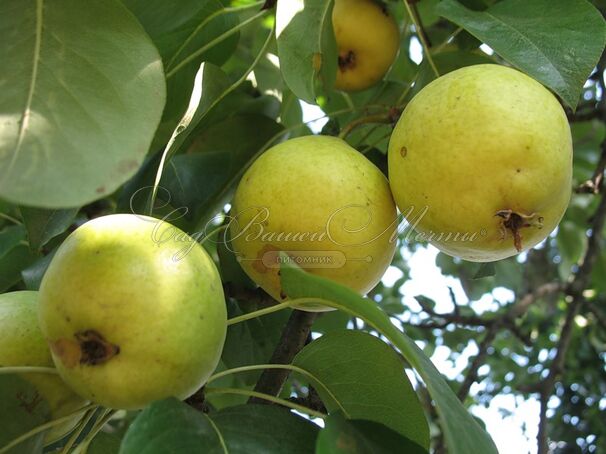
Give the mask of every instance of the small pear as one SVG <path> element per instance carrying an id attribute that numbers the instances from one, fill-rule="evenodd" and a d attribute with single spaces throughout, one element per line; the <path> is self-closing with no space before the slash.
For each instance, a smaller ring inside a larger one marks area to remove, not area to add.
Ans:
<path id="1" fill-rule="evenodd" d="M 121 409 L 139 409 L 154 401 L 172 396 L 183 399 L 191 395 L 204 384 L 219 362 L 226 334 L 226 307 L 219 274 L 211 258 L 195 240 L 169 223 L 154 218 L 129 214 L 118 214 L 93 219 L 75 230 L 58 249 L 41 283 L 39 316 L 41 328 L 50 346 L 55 364 L 62 378 L 81 396 L 106 407 Z"/>

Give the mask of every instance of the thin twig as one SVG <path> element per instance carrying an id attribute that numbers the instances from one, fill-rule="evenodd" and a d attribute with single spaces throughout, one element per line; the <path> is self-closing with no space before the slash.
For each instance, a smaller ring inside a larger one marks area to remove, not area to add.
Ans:
<path id="1" fill-rule="evenodd" d="M 488 349 L 495 338 L 500 327 L 500 323 L 495 323 L 489 327 L 483 339 L 478 348 L 478 354 L 474 357 L 463 382 L 457 393 L 459 400 L 464 401 L 468 395 L 471 387 L 476 381 L 478 377 L 478 370 L 483 363 L 488 353 Z"/>
<path id="2" fill-rule="evenodd" d="M 606 141 L 604 141 L 601 146 L 601 155 L 598 163 L 591 178 L 583 183 L 578 187 L 575 190 L 576 193 L 588 193 L 595 194 L 599 193 L 603 184 L 604 174 L 606 167 Z"/>
<path id="3" fill-rule="evenodd" d="M 440 76 L 439 72 L 431 55 L 428 42 L 420 20 L 416 15 L 408 0 L 403 0 L 407 11 L 413 23 L 418 37 L 420 41 L 423 48 L 424 55 L 427 59 L 436 77 Z"/>
<path id="4" fill-rule="evenodd" d="M 390 111 L 386 113 L 374 114 L 363 117 L 358 118 L 354 120 L 345 126 L 341 131 L 338 137 L 344 140 L 355 128 L 364 124 L 374 124 L 378 123 L 387 124 L 395 123 L 399 117 L 400 111 L 396 109 L 390 109 Z"/>

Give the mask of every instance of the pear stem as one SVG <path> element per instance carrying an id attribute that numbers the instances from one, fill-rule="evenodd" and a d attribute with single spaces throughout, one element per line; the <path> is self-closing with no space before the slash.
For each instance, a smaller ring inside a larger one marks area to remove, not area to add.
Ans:
<path id="1" fill-rule="evenodd" d="M 262 399 L 281 405 L 311 416 L 324 419 L 328 416 L 327 414 L 313 410 L 299 404 L 267 394 L 244 389 L 234 388 L 223 388 L 218 387 L 214 388 L 205 388 L 205 395 L 218 394 L 230 394 L 243 395 Z"/>
<path id="2" fill-rule="evenodd" d="M 34 436 L 51 428 L 61 424 L 69 420 L 80 413 L 99 407 L 95 404 L 90 404 L 86 406 L 67 415 L 48 422 L 37 427 L 14 439 L 6 445 L 0 449 L 0 454 L 4 454 L 10 451 L 14 447 L 18 445 L 29 438 Z"/>
<path id="3" fill-rule="evenodd" d="M 60 454 L 68 454 L 80 435 L 83 431 L 94 415 L 98 408 L 94 408 L 89 410 L 79 422 L 77 426 L 73 431 L 73 432 L 69 439 L 63 448 Z"/>
<path id="4" fill-rule="evenodd" d="M 89 445 L 94 438 L 105 425 L 114 415 L 116 412 L 116 410 L 110 409 L 105 409 L 90 431 L 80 444 L 79 454 L 86 454 Z"/>
<path id="5" fill-rule="evenodd" d="M 265 315 L 290 307 L 298 305 L 313 304 L 324 304 L 332 307 L 334 303 L 317 298 L 296 298 L 298 299 L 289 300 L 272 306 L 248 313 L 227 320 L 227 326 L 228 326 L 259 317 Z"/>
<path id="6" fill-rule="evenodd" d="M 416 32 L 423 49 L 424 56 L 428 61 L 436 77 L 440 77 L 440 74 L 431 55 L 429 48 L 428 42 L 419 19 L 413 9 L 409 3 L 409 0 L 403 0 L 406 9 L 413 23 Z"/>
<path id="7" fill-rule="evenodd" d="M 350 133 L 357 127 L 364 124 L 374 123 L 378 123 L 389 124 L 393 122 L 395 115 L 391 112 L 386 113 L 369 115 L 364 117 L 358 118 L 354 120 L 345 126 L 341 131 L 338 137 L 342 139 L 345 139 L 349 133 Z"/>
<path id="8" fill-rule="evenodd" d="M 207 384 L 226 376 L 233 374 L 251 371 L 272 369 L 287 370 L 300 374 L 310 380 L 316 389 L 321 388 L 326 394 L 330 396 L 346 417 L 349 417 L 348 413 L 337 398 L 323 382 L 317 377 L 307 370 L 291 364 L 279 364 L 271 363 L 269 364 L 261 364 L 245 366 L 224 370 L 213 375 L 208 379 Z"/>

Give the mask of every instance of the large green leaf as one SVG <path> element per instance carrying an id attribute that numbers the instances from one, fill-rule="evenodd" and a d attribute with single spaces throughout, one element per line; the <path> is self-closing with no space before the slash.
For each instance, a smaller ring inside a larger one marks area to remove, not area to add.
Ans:
<path id="1" fill-rule="evenodd" d="M 248 114 L 229 117 L 202 130 L 195 136 L 186 153 L 176 155 L 166 165 L 159 184 L 158 197 L 175 209 L 179 209 L 179 213 L 171 216 L 172 222 L 178 221 L 182 228 L 203 235 L 217 227 L 206 225 L 223 207 L 229 200 L 232 191 L 242 174 L 265 143 L 282 129 L 274 120 L 260 114 Z M 137 212 L 144 212 L 148 209 L 147 198 L 153 185 L 160 159 L 159 155 L 147 160 L 137 175 L 125 187 L 120 199 L 119 208 L 123 211 L 132 209 Z"/>
<path id="2" fill-rule="evenodd" d="M 228 408 L 208 414 L 199 412 L 175 399 L 168 399 L 153 404 L 139 414 L 126 433 L 120 450 L 121 454 L 142 454 L 188 453 L 223 454 L 277 453 L 304 454 L 313 452 L 318 429 L 314 424 L 280 407 L 265 405 L 246 405 Z"/>
<path id="3" fill-rule="evenodd" d="M 217 0 L 182 0 L 178 2 L 168 2 L 164 0 L 123 0 L 123 2 L 139 20 L 153 41 L 162 57 L 166 70 L 169 71 L 191 54 L 236 25 L 239 21 L 231 14 L 221 14 L 208 21 L 209 16 L 224 8 L 224 2 Z M 235 34 L 219 44 L 202 53 L 194 64 L 195 70 L 203 60 L 219 65 L 224 63 L 237 44 L 239 34 Z"/>
<path id="4" fill-rule="evenodd" d="M 248 404 L 224 409 L 219 412 L 209 415 L 224 439 L 227 450 L 230 454 L 270 453 L 306 454 L 313 451 L 319 429 L 315 424 L 292 413 L 286 409 L 272 405 L 252 405 Z"/>
<path id="5" fill-rule="evenodd" d="M 0 375 L 0 449 L 16 438 L 34 428 L 50 420 L 50 410 L 46 401 L 42 400 L 34 387 L 24 380 L 15 375 Z M 41 454 L 45 432 L 41 432 L 16 446 L 7 452 L 7 454 Z"/>
<path id="6" fill-rule="evenodd" d="M 193 92 L 188 109 L 173 132 L 167 148 L 160 151 L 146 160 L 137 173 L 124 187 L 119 199 L 118 210 L 123 211 L 148 212 L 152 190 L 160 165 L 163 165 L 163 174 L 167 167 L 167 160 L 177 152 L 195 128 L 224 96 L 229 87 L 226 74 L 218 67 L 209 63 L 202 63 L 196 75 Z M 158 194 L 158 198 L 162 198 L 162 190 Z M 170 194 L 165 196 L 170 199 Z"/>
<path id="7" fill-rule="evenodd" d="M 443 51 L 432 54 L 433 61 L 437 68 L 440 75 L 444 75 L 455 70 L 468 66 L 480 64 L 486 64 L 495 63 L 494 59 L 479 51 L 470 52 L 468 51 L 448 49 Z M 413 96 L 437 77 L 426 59 L 421 64 L 417 78 L 409 96 Z"/>
<path id="8" fill-rule="evenodd" d="M 119 453 L 120 446 L 121 440 L 117 435 L 104 432 L 99 432 L 94 438 L 90 444 L 87 448 L 85 452 L 77 449 L 74 454 L 115 454 Z"/>
<path id="9" fill-rule="evenodd" d="M 20 209 L 28 234 L 30 248 L 34 250 L 39 250 L 51 239 L 65 231 L 71 224 L 78 211 L 78 208 L 58 210 L 53 210 L 25 207 L 21 207 Z"/>
<path id="10" fill-rule="evenodd" d="M 26 235 L 26 231 L 24 227 L 20 225 L 18 226 L 9 226 L 0 231 L 0 292 L 7 290 L 21 279 L 21 270 L 25 268 L 36 260 L 37 256 L 32 252 L 25 241 Z"/>
<path id="11" fill-rule="evenodd" d="M 13 225 L 5 228 L 0 231 L 0 260 L 13 249 L 25 241 L 26 236 L 26 232 L 22 225 Z"/>
<path id="12" fill-rule="evenodd" d="M 472 11 L 454 0 L 445 0 L 437 6 L 437 12 L 441 15 L 462 27 L 491 47 L 506 60 L 553 90 L 570 106 L 575 109 L 584 84 L 597 62 L 606 43 L 606 25 L 600 13 L 587 0 L 505 0 L 494 5 L 484 11 Z"/>
<path id="13" fill-rule="evenodd" d="M 153 143 L 154 148 L 164 145 L 168 140 L 187 106 L 192 90 L 194 79 L 201 62 L 207 61 L 216 65 L 222 65 L 234 50 L 238 41 L 238 33 L 229 36 L 199 55 L 174 74 L 170 72 L 186 58 L 230 30 L 238 24 L 238 18 L 233 14 L 220 14 L 209 20 L 210 16 L 225 8 L 221 0 L 185 0 L 174 2 L 163 0 L 123 0 L 125 4 L 139 20 L 160 52 L 166 72 L 171 76 L 167 78 L 167 100 L 160 125 Z"/>
<path id="14" fill-rule="evenodd" d="M 120 454 L 152 454 L 202 452 L 209 454 L 223 454 L 220 437 L 206 415 L 174 399 L 168 399 L 154 403 L 141 412 L 130 426 L 123 439 L 120 450 Z"/>
<path id="15" fill-rule="evenodd" d="M 349 418 L 372 420 L 382 424 L 412 440 L 422 446 L 429 447 L 429 429 L 423 410 L 416 394 L 404 370 L 404 365 L 393 349 L 377 338 L 367 333 L 359 331 L 344 330 L 326 334 L 305 347 L 293 360 L 293 364 L 309 372 L 322 386 L 315 386 L 327 408 L 331 412 L 340 411 Z"/>
<path id="16" fill-rule="evenodd" d="M 187 217 L 195 220 L 203 227 L 229 200 L 232 190 L 243 172 L 266 142 L 283 128 L 270 118 L 260 115 L 237 115 L 210 127 L 197 136 L 186 154 L 177 155 L 171 160 L 161 181 L 161 186 L 171 194 L 171 204 L 176 207 L 188 207 Z"/>
<path id="17" fill-rule="evenodd" d="M 0 124 L 0 196 L 17 203 L 50 208 L 59 208 L 79 206 L 111 193 L 135 173 L 147 152 L 161 115 L 165 99 L 165 85 L 160 56 L 141 26 L 118 0 L 95 1 L 84 4 L 77 0 L 58 0 L 51 2 L 23 2 L 19 0 L 7 0 L 0 3 L 0 88 L 0 112 L 3 118 Z"/>
<path id="18" fill-rule="evenodd" d="M 290 0 L 278 2 L 276 14 L 276 33 L 280 66 L 284 80 L 292 92 L 298 97 L 310 103 L 316 103 L 316 98 L 319 93 L 329 91 L 334 85 L 337 68 L 337 49 L 332 26 L 332 16 L 333 0 Z"/>
<path id="19" fill-rule="evenodd" d="M 309 274 L 287 262 L 281 268 L 282 288 L 289 298 L 311 298 L 321 300 L 322 305 L 328 305 L 347 312 L 363 320 L 386 337 L 393 346 L 399 350 L 411 365 L 423 379 L 428 390 L 435 403 L 447 444 L 449 452 L 453 454 L 484 454 L 497 453 L 497 449 L 489 435 L 480 427 L 475 419 L 465 408 L 430 360 L 416 344 L 393 324 L 385 313 L 372 301 L 362 297 L 350 289 L 323 278 Z"/>
<path id="20" fill-rule="evenodd" d="M 428 451 L 407 438 L 383 425 L 373 421 L 363 420 L 348 420 L 338 413 L 329 416 L 325 421 L 325 427 L 318 436 L 315 454 L 392 454 L 398 452 L 409 454 L 426 454 Z"/>

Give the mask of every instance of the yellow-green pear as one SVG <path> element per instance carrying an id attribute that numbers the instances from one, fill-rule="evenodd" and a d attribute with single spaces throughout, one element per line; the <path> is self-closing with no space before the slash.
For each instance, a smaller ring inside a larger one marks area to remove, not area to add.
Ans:
<path id="1" fill-rule="evenodd" d="M 395 250 L 396 210 L 386 177 L 371 162 L 341 139 L 325 136 L 307 136 L 286 141 L 271 148 L 258 158 L 243 176 L 235 193 L 231 214 L 230 231 L 233 248 L 242 267 L 251 279 L 277 300 L 288 297 L 281 289 L 279 272 L 280 252 L 288 255 L 293 262 L 311 273 L 331 279 L 364 294 L 376 285 L 391 262 Z M 325 310 L 325 307 L 300 307 L 309 310 Z"/>
<path id="2" fill-rule="evenodd" d="M 555 96 L 539 83 L 523 73 L 508 67 L 488 64 L 462 68 L 437 79 L 421 90 L 407 106 L 396 126 L 390 139 L 388 160 L 390 185 L 398 207 L 416 231 L 409 239 L 426 240 L 447 254 L 468 260 L 482 262 L 499 260 L 529 249 L 546 238 L 558 224 L 566 209 L 571 195 L 572 159 L 572 144 L 570 128 L 564 111 Z"/>
<path id="3" fill-rule="evenodd" d="M 62 378 L 83 397 L 106 407 L 124 409 L 139 409 L 153 401 L 169 397 L 186 398 L 203 385 L 214 370 L 220 358 L 226 334 L 226 308 L 219 274 L 212 260 L 202 247 L 189 236 L 169 223 L 154 218 L 129 214 L 117 214 L 94 219 L 81 226 L 70 235 L 58 249 L 41 283 L 39 320 L 41 328 L 50 346 L 55 364 Z"/>
<path id="4" fill-rule="evenodd" d="M 17 367 L 22 366 L 45 367 L 54 367 L 51 354 L 38 325 L 38 291 L 16 291 L 0 295 L 0 367 Z M 46 401 L 51 412 L 51 418 L 56 419 L 66 416 L 75 412 L 86 405 L 86 401 L 72 391 L 61 379 L 58 375 L 47 373 L 20 373 L 20 377 L 27 381 L 35 387 L 42 400 Z M 60 439 L 72 429 L 79 420 L 79 416 L 75 415 L 73 419 L 52 428 L 45 434 L 45 442 L 50 443 Z M 0 412 L 2 403 L 0 401 Z"/>
<path id="5" fill-rule="evenodd" d="M 384 4 L 376 0 L 335 0 L 332 16 L 332 21 L 338 52 L 338 67 L 335 88 L 346 91 L 358 91 L 366 89 L 375 84 L 384 77 L 395 59 L 399 46 L 399 33 L 397 25 Z"/>

